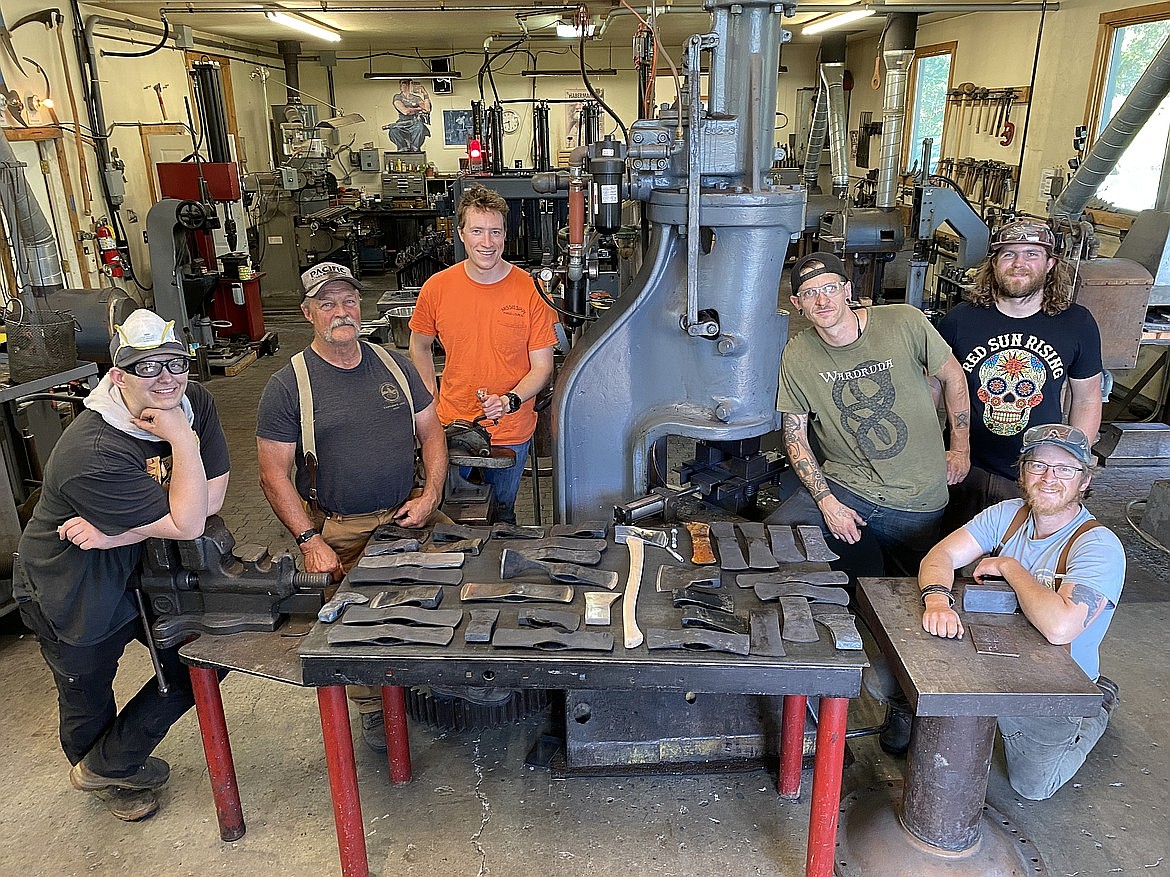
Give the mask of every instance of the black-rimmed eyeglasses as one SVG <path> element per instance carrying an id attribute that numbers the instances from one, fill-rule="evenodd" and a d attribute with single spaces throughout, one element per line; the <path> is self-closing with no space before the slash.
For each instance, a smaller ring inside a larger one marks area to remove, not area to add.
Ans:
<path id="1" fill-rule="evenodd" d="M 172 375 L 179 375 L 189 372 L 190 366 L 190 360 L 185 357 L 177 357 L 166 360 L 143 360 L 123 368 L 123 370 L 142 378 L 153 378 L 159 376 L 164 368 Z"/>

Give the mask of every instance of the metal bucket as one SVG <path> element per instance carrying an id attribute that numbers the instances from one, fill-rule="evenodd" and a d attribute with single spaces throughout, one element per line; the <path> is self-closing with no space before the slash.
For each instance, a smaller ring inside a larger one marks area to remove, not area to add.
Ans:
<path id="1" fill-rule="evenodd" d="M 409 323 L 414 311 L 414 306 L 393 307 L 385 313 L 390 327 L 393 341 L 396 348 L 403 349 L 409 348 L 410 332 Z"/>
<path id="2" fill-rule="evenodd" d="M 6 313 L 7 343 L 10 383 L 18 384 L 36 380 L 73 369 L 77 364 L 76 323 L 71 315 L 56 311 L 29 311 L 18 309 Z"/>

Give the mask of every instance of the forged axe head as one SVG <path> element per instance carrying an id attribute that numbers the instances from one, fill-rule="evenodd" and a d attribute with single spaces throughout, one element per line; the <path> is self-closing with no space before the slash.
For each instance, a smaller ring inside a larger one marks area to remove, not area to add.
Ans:
<path id="1" fill-rule="evenodd" d="M 450 523 L 435 524 L 431 531 L 431 543 L 443 543 L 477 539 L 484 540 L 490 537 L 490 531 L 482 528 L 476 528 Z"/>
<path id="2" fill-rule="evenodd" d="M 364 551 L 364 556 L 380 556 L 411 552 L 417 552 L 421 545 L 417 538 L 405 538 L 386 542 L 375 542 L 371 540 Z"/>
<path id="3" fill-rule="evenodd" d="M 425 542 L 428 535 L 425 530 L 405 528 L 392 524 L 385 524 L 378 527 L 371 536 L 371 541 L 378 542 L 412 538 L 417 539 L 421 542 Z"/>
<path id="4" fill-rule="evenodd" d="M 359 560 L 357 566 L 368 569 L 382 569 L 404 567 L 416 567 L 428 569 L 436 569 L 457 568 L 463 565 L 465 558 L 464 554 L 455 552 L 445 553 L 409 552 L 390 556 L 366 557 Z"/>
<path id="5" fill-rule="evenodd" d="M 624 543 L 630 538 L 636 538 L 646 544 L 665 549 L 669 544 L 667 534 L 663 531 L 657 531 L 639 527 L 626 525 L 616 525 L 615 529 L 615 542 Z"/>
<path id="6" fill-rule="evenodd" d="M 544 527 L 522 526 L 502 522 L 498 522 L 493 525 L 491 532 L 491 538 L 502 540 L 531 540 L 542 539 L 546 536 Z"/>
<path id="7" fill-rule="evenodd" d="M 519 547 L 515 550 L 528 560 L 535 561 L 565 562 L 592 567 L 601 561 L 601 552 L 589 549 L 570 549 L 551 546 L 543 547 Z"/>
<path id="8" fill-rule="evenodd" d="M 474 556 L 478 556 L 480 553 L 485 540 L 482 536 L 444 544 L 444 548 L 446 552 L 459 552 Z"/>
<path id="9" fill-rule="evenodd" d="M 702 589 L 715 589 L 721 587 L 721 578 L 719 569 L 690 569 L 664 564 L 658 568 L 656 588 L 657 592 L 669 592 L 694 587 Z"/>
<path id="10" fill-rule="evenodd" d="M 501 580 L 508 580 L 529 572 L 547 573 L 545 563 L 527 557 L 517 550 L 505 548 L 501 554 L 500 576 Z"/>

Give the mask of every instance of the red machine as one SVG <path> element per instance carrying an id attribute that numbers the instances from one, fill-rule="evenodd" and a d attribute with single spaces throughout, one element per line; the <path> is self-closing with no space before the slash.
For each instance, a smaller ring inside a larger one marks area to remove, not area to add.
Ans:
<path id="1" fill-rule="evenodd" d="M 243 335 L 254 341 L 260 341 L 265 334 L 260 287 L 261 275 L 251 274 L 241 278 L 241 269 L 247 262 L 246 255 L 231 253 L 217 255 L 214 234 L 219 222 L 206 221 L 196 222 L 200 217 L 190 217 L 190 223 L 180 214 L 179 223 L 187 227 L 203 273 L 210 281 L 218 274 L 205 315 L 216 324 L 216 336 L 222 338 Z M 206 202 L 232 202 L 240 200 L 241 194 L 238 170 L 235 162 L 174 162 L 157 164 L 161 193 L 164 198 L 172 198 L 199 207 Z M 229 213 L 225 226 L 230 246 L 234 246 L 235 229 Z"/>

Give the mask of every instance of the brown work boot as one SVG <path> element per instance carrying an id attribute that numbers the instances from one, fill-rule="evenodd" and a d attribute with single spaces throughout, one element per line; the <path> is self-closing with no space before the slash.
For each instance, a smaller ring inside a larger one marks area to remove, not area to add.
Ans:
<path id="1" fill-rule="evenodd" d="M 148 818 L 157 812 L 159 805 L 155 792 L 150 789 L 126 789 L 111 787 L 91 792 L 102 801 L 112 814 L 123 821 L 134 822 Z"/>
<path id="2" fill-rule="evenodd" d="M 77 790 L 93 792 L 116 787 L 125 790 L 150 790 L 159 788 L 167 782 L 170 770 L 169 765 L 164 760 L 154 757 L 148 757 L 143 765 L 132 775 L 125 777 L 119 777 L 100 774 L 88 767 L 84 759 L 72 767 L 69 776 L 70 782 Z"/>

